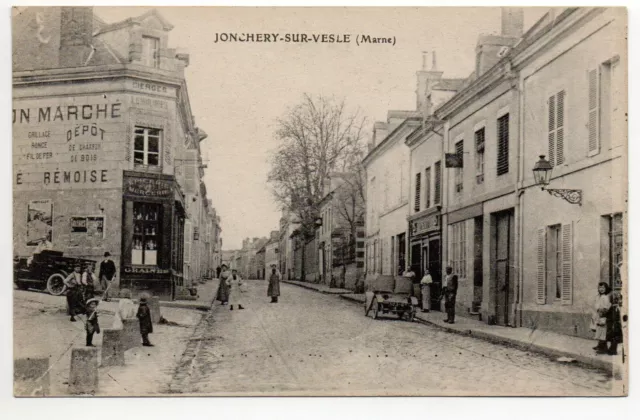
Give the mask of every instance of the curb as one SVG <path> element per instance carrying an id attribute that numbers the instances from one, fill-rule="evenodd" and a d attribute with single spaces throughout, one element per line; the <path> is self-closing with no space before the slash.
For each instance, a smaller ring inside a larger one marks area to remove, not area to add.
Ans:
<path id="1" fill-rule="evenodd" d="M 196 304 L 192 304 L 176 302 L 161 302 L 159 306 L 169 308 L 185 309 L 189 309 L 203 311 L 209 311 L 211 306 L 212 305 L 207 305 L 203 303 Z"/>
<path id="2" fill-rule="evenodd" d="M 300 287 L 306 289 L 315 291 L 323 294 L 332 295 L 343 295 L 344 293 L 343 291 L 339 291 L 321 290 L 312 286 L 298 283 L 299 282 L 292 282 L 288 280 L 281 280 L 281 282 L 289 284 Z"/>
<path id="3" fill-rule="evenodd" d="M 533 343 L 518 340 L 506 337 L 498 336 L 482 331 L 475 331 L 470 329 L 462 330 L 453 328 L 428 320 L 421 318 L 419 314 L 414 319 L 419 323 L 437 328 L 450 333 L 483 340 L 496 344 L 507 345 L 526 351 L 533 352 L 554 358 L 563 357 L 567 357 L 575 360 L 574 364 L 582 367 L 603 370 L 610 374 L 614 373 L 614 363 L 606 361 L 547 347 Z M 360 304 L 364 303 L 360 298 L 344 294 L 339 296 L 345 300 Z"/>

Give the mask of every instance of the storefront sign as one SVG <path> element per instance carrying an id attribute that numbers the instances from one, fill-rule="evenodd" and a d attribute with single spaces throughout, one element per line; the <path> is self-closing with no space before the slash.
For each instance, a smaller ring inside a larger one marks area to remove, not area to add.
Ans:
<path id="1" fill-rule="evenodd" d="M 148 197 L 167 198 L 173 196 L 173 180 L 149 178 L 142 178 L 124 177 L 124 194 L 141 197 Z"/>
<path id="2" fill-rule="evenodd" d="M 162 269 L 155 266 L 147 266 L 149 267 L 141 266 L 124 266 L 124 272 L 130 274 L 169 274 L 169 269 Z"/>
<path id="3" fill-rule="evenodd" d="M 413 236 L 440 229 L 440 214 L 435 214 L 430 216 L 415 220 L 411 222 L 411 232 L 412 236 Z"/>

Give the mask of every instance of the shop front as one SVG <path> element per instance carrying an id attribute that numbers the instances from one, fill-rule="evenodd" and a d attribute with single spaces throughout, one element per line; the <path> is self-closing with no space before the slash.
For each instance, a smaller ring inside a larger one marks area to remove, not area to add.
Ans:
<path id="1" fill-rule="evenodd" d="M 433 283 L 431 287 L 432 309 L 438 309 L 442 281 L 441 254 L 441 220 L 439 207 L 435 207 L 428 210 L 409 217 L 410 250 L 411 266 L 416 274 L 416 279 L 421 279 L 428 270 L 432 277 Z"/>
<path id="2" fill-rule="evenodd" d="M 170 175 L 125 171 L 123 178 L 123 211 L 121 288 L 128 288 L 135 293 L 145 292 L 157 296 L 162 300 L 173 300 L 184 284 L 182 270 L 185 213 L 182 195 L 174 177 Z"/>

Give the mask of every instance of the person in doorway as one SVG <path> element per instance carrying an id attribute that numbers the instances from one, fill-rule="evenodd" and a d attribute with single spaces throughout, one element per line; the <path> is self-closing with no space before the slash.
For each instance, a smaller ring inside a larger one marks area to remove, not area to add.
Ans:
<path id="1" fill-rule="evenodd" d="M 238 305 L 238 309 L 245 309 L 242 305 L 242 289 L 243 283 L 242 279 L 236 270 L 232 270 L 232 274 L 228 277 L 226 281 L 229 288 L 229 302 L 230 310 L 234 310 L 234 305 Z"/>
<path id="2" fill-rule="evenodd" d="M 611 307 L 610 286 L 604 282 L 600 282 L 598 285 L 598 293 L 595 300 L 594 309 L 591 320 L 591 329 L 594 333 L 594 338 L 599 343 L 593 348 L 597 354 L 605 354 L 608 352 L 607 343 L 607 317 Z"/>
<path id="3" fill-rule="evenodd" d="M 85 272 L 82 274 L 81 283 L 83 291 L 83 300 L 86 301 L 95 297 L 95 278 L 93 272 L 93 268 L 91 264 L 88 264 L 85 269 Z"/>
<path id="4" fill-rule="evenodd" d="M 411 295 L 420 301 L 421 296 L 420 289 L 420 285 L 416 277 L 416 273 L 413 266 L 410 266 L 403 274 L 403 276 L 411 281 Z"/>
<path id="5" fill-rule="evenodd" d="M 618 344 L 623 343 L 622 318 L 620 308 L 622 301 L 621 293 L 615 292 L 610 293 L 611 299 L 611 306 L 607 315 L 606 334 L 606 338 L 610 343 L 608 350 L 608 355 L 617 355 Z"/>
<path id="6" fill-rule="evenodd" d="M 422 312 L 429 312 L 431 305 L 430 299 L 431 301 L 431 284 L 434 282 L 428 270 L 425 270 L 425 274 L 421 280 L 420 284 L 421 288 L 422 302 Z"/>
<path id="7" fill-rule="evenodd" d="M 93 298 L 86 301 L 86 310 L 87 320 L 85 324 L 86 336 L 86 346 L 91 347 L 96 347 L 92 344 L 93 334 L 100 334 L 100 329 L 98 321 L 97 308 L 99 302 L 97 298 Z"/>
<path id="8" fill-rule="evenodd" d="M 76 265 L 73 272 L 65 278 L 64 283 L 67 289 L 67 293 L 66 295 L 67 299 L 68 315 L 70 315 L 70 322 L 76 322 L 75 316 L 79 314 L 85 313 L 84 306 L 82 288 L 81 290 L 82 274 L 80 265 Z"/>
<path id="9" fill-rule="evenodd" d="M 216 300 L 220 301 L 222 305 L 227 305 L 229 298 L 229 289 L 227 281 L 231 274 L 226 264 L 221 265 L 221 272 L 219 278 L 220 279 L 218 289 L 216 295 Z"/>
<path id="10" fill-rule="evenodd" d="M 101 263 L 99 268 L 100 282 L 103 293 L 103 300 L 108 302 L 110 300 L 108 294 L 109 288 L 113 279 L 114 279 L 116 272 L 116 267 L 114 262 L 110 259 L 111 254 L 109 252 L 105 252 L 104 259 Z"/>
<path id="11" fill-rule="evenodd" d="M 271 275 L 270 273 L 268 288 L 267 293 L 270 298 L 271 296 L 271 303 L 277 303 L 280 295 L 280 276 L 277 272 L 275 265 L 271 265 Z"/>
<path id="12" fill-rule="evenodd" d="M 150 347 L 154 347 L 149 341 L 148 334 L 153 333 L 153 329 L 151 317 L 151 313 L 150 309 L 147 304 L 147 298 L 144 296 L 142 296 L 139 301 L 139 305 L 138 310 L 136 316 L 138 318 L 140 327 L 140 333 L 142 337 L 143 342 L 143 346 Z"/>
<path id="13" fill-rule="evenodd" d="M 455 309 L 456 299 L 458 287 L 458 276 L 454 274 L 451 266 L 446 267 L 446 268 L 446 275 L 443 284 L 442 297 L 444 297 L 445 303 L 445 308 L 447 315 L 447 317 L 444 322 L 452 324 L 455 322 Z"/>

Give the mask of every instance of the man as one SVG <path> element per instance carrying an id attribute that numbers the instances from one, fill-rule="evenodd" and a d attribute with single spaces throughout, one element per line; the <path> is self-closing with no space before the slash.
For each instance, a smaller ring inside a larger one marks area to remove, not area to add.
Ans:
<path id="1" fill-rule="evenodd" d="M 420 284 L 421 288 L 422 300 L 422 312 L 429 312 L 431 303 L 431 285 L 433 282 L 432 278 L 428 270 L 425 270 L 425 274 L 421 280 Z"/>
<path id="2" fill-rule="evenodd" d="M 278 298 L 280 294 L 280 276 L 276 269 L 276 265 L 274 263 L 271 267 L 271 273 L 269 279 L 268 289 L 267 293 L 270 298 L 271 296 L 271 303 L 278 303 Z"/>
<path id="3" fill-rule="evenodd" d="M 85 312 L 84 307 L 83 294 L 81 288 L 82 274 L 80 265 L 76 265 L 73 272 L 67 277 L 63 281 L 67 289 L 67 295 L 66 293 L 68 313 L 71 322 L 76 322 L 75 316 Z"/>
<path id="4" fill-rule="evenodd" d="M 216 271 L 216 278 L 220 279 L 220 274 L 222 270 L 223 269 L 219 266 L 217 266 Z"/>
<path id="5" fill-rule="evenodd" d="M 456 298 L 458 286 L 458 276 L 454 274 L 451 266 L 446 266 L 446 275 L 444 279 L 443 285 L 442 294 L 445 300 L 445 309 L 447 314 L 447 318 L 443 321 L 447 323 L 453 324 L 455 320 L 455 308 Z"/>
<path id="6" fill-rule="evenodd" d="M 104 260 L 101 262 L 99 270 L 100 274 L 100 281 L 101 287 L 103 291 L 103 301 L 109 301 L 108 292 L 109 287 L 116 273 L 116 267 L 114 262 L 110 258 L 111 254 L 109 252 L 105 252 L 104 256 Z"/>

